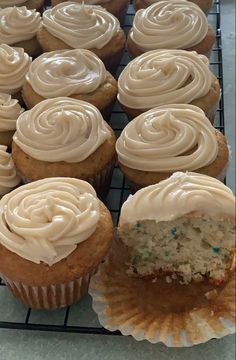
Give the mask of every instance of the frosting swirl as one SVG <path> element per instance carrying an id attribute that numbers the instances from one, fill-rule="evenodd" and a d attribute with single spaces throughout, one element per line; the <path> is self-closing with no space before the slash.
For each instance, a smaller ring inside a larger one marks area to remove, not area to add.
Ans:
<path id="1" fill-rule="evenodd" d="M 29 0 L 0 0 L 0 8 L 2 8 L 14 6 L 19 6 L 24 4 Z"/>
<path id="2" fill-rule="evenodd" d="M 58 98 L 41 101 L 32 109 L 23 113 L 18 119 L 16 126 L 16 131 L 13 137 L 14 142 L 27 154 L 36 159 L 49 162 L 64 161 L 70 163 L 81 162 L 87 158 L 99 148 L 105 141 L 111 137 L 110 129 L 103 119 L 96 107 L 86 102 L 69 98 Z"/>
<path id="3" fill-rule="evenodd" d="M 209 68 L 209 61 L 204 55 L 200 55 L 195 52 L 180 50 L 154 50 L 145 53 L 131 61 L 122 72 L 118 80 L 118 100 L 124 105 L 131 108 L 142 109 L 149 109 L 161 105 L 177 103 L 189 103 L 194 100 L 206 95 L 210 91 L 212 80 L 212 74 Z"/>
<path id="4" fill-rule="evenodd" d="M 75 250 L 78 244 L 86 240 L 95 232 L 100 216 L 99 203 L 95 191 L 90 184 L 81 180 L 69 178 L 48 178 L 31 183 L 20 187 L 4 197 L 0 203 L 0 218 L 1 244 L 9 250 L 26 259 L 38 264 L 42 262 L 52 265 L 65 258 Z"/>
<path id="5" fill-rule="evenodd" d="M 41 24 L 41 20 L 40 13 L 35 10 L 29 10 L 24 6 L 22 7 L 10 7 L 0 10 L 0 42 L 5 43 L 10 45 L 22 41 L 28 40 L 33 38 L 36 34 Z"/>
<path id="6" fill-rule="evenodd" d="M 116 149 L 120 163 L 131 168 L 144 171 L 167 171 L 186 170 L 192 171 L 211 164 L 216 158 L 218 153 L 218 146 L 215 134 L 215 130 L 207 118 L 202 110 L 195 106 L 189 105 L 168 105 L 153 109 L 142 114 L 128 124 L 122 132 L 116 143 Z M 184 154 L 190 150 L 190 154 Z"/>
<path id="7" fill-rule="evenodd" d="M 195 211 L 210 215 L 220 215 L 224 214 L 230 216 L 235 216 L 235 198 L 231 190 L 220 181 L 209 176 L 191 172 L 187 173 L 180 172 L 176 172 L 169 178 L 157 184 L 149 186 L 140 190 L 128 198 L 121 208 L 120 224 L 129 223 L 134 223 L 139 220 L 155 220 L 156 222 L 165 221 L 170 221 Z"/>
<path id="8" fill-rule="evenodd" d="M 17 176 L 15 166 L 13 162 L 12 158 L 10 154 L 6 152 L 7 148 L 6 146 L 0 145 L 0 194 L 1 196 L 9 192 L 10 191 L 20 183 L 20 178 Z"/>
<path id="9" fill-rule="evenodd" d="M 72 48 L 78 48 L 91 49 L 93 48 L 100 49 L 110 42 L 113 37 L 120 29 L 119 21 L 111 14 L 103 8 L 99 6 L 82 5 L 70 1 L 68 2 L 59 4 L 51 9 L 46 10 L 43 14 L 43 25 L 47 30 L 50 33 L 64 42 Z"/>
<path id="10" fill-rule="evenodd" d="M 24 110 L 19 104 L 17 99 L 12 99 L 11 95 L 2 93 L 0 93 L 0 132 L 15 130 L 16 128 L 16 121 L 19 116 Z"/>
<path id="11" fill-rule="evenodd" d="M 27 53 L 25 53 L 23 48 L 14 48 L 9 46 L 3 43 L 0 47 L 0 92 L 12 94 L 16 93 L 22 87 L 25 80 L 25 75 L 27 72 L 30 64 L 32 60 Z"/>
<path id="12" fill-rule="evenodd" d="M 208 22 L 206 17 L 202 10 L 196 5 L 185 0 L 176 0 L 166 1 L 160 1 L 148 7 L 148 8 L 139 10 L 136 14 L 134 18 L 133 26 L 130 32 L 130 36 L 134 43 L 141 49 L 145 51 L 156 49 L 187 49 L 201 42 L 206 37 L 208 30 Z"/>
<path id="13" fill-rule="evenodd" d="M 88 50 L 80 49 L 75 49 L 71 50 L 61 50 L 45 53 L 41 55 L 33 61 L 26 76 L 26 79 L 36 93 L 45 98 L 51 98 L 61 96 L 69 96 L 75 94 L 87 94 L 94 91 L 105 82 L 106 76 L 106 70 L 103 63 L 95 54 Z"/>

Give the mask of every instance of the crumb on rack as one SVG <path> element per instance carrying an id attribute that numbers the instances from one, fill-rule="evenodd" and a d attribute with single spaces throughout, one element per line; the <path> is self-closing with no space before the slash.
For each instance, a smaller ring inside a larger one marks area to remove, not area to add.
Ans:
<path id="1" fill-rule="evenodd" d="M 216 289 L 212 290 L 208 292 L 205 293 L 205 297 L 208 298 L 206 299 L 210 301 L 216 299 L 216 298 L 218 294 Z"/>

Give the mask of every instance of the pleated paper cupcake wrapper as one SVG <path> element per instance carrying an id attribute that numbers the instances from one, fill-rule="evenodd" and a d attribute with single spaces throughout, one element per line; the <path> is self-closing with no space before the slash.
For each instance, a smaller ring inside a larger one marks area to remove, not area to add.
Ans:
<path id="1" fill-rule="evenodd" d="M 90 273 L 73 281 L 68 282 L 68 283 L 52 285 L 44 286 L 32 286 L 11 280 L 3 275 L 1 277 L 12 292 L 15 297 L 22 302 L 25 306 L 36 309 L 44 309 L 51 310 L 68 306 L 72 304 L 88 293 L 88 288 L 91 276 L 95 273 L 97 269 Z"/>
<path id="2" fill-rule="evenodd" d="M 97 315 L 102 326 L 111 331 L 119 330 L 124 335 L 130 335 L 137 340 L 146 340 L 152 343 L 163 343 L 169 347 L 188 347 L 206 342 L 214 338 L 220 338 L 235 332 L 235 279 L 233 275 L 225 285 L 218 288 L 206 283 L 197 283 L 186 285 L 182 285 L 176 281 L 168 284 L 165 278 L 154 281 L 128 277 L 125 262 L 119 260 L 125 257 L 124 251 L 120 251 L 116 248 L 105 263 L 100 266 L 99 271 L 93 278 L 90 284 L 89 292 L 93 299 L 93 308 Z"/>

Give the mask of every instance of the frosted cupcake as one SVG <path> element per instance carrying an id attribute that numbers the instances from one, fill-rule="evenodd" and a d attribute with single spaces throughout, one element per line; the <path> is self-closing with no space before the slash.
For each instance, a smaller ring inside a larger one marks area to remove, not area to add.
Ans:
<path id="1" fill-rule="evenodd" d="M 81 4 L 83 2 L 87 5 L 99 5 L 106 9 L 107 11 L 111 13 L 118 19 L 121 24 L 123 24 L 128 6 L 129 1 L 127 0 L 120 0 L 118 1 L 116 0 L 75 0 L 73 1 Z M 61 0 L 52 0 L 52 5 L 55 6 L 65 1 Z"/>
<path id="2" fill-rule="evenodd" d="M 36 11 L 42 11 L 44 3 L 44 0 L 0 0 L 0 8 L 6 8 L 14 6 L 24 6 L 28 8 L 29 9 L 36 9 Z"/>
<path id="3" fill-rule="evenodd" d="M 42 28 L 38 31 L 37 38 L 44 52 L 65 49 L 88 49 L 95 53 L 104 63 L 107 70 L 114 74 L 118 68 L 125 46 L 126 39 L 123 31 L 120 27 L 119 21 L 111 14 L 103 8 L 99 6 L 90 6 L 69 1 L 59 4 L 53 8 L 46 10 L 43 14 Z"/>
<path id="4" fill-rule="evenodd" d="M 25 80 L 25 76 L 28 71 L 30 64 L 32 60 L 27 53 L 24 52 L 24 49 L 20 48 L 14 48 L 9 46 L 3 43 L 0 47 L 0 93 L 5 93 L 9 94 L 14 95 L 13 97 L 19 100 L 22 105 L 21 89 Z"/>
<path id="5" fill-rule="evenodd" d="M 25 7 L 9 7 L 4 9 L 0 9 L 0 43 L 3 44 L 5 43 L 14 47 L 23 48 L 30 56 L 34 57 L 38 56 L 41 52 L 40 46 L 36 38 L 36 34 L 41 24 L 41 18 L 40 13 L 35 10 L 30 10 Z"/>
<path id="6" fill-rule="evenodd" d="M 6 151 L 8 147 L 1 145 L 0 146 L 0 198 L 2 198 L 2 196 L 6 194 L 19 185 L 20 181 L 20 179 L 17 174 L 16 171 L 15 166 L 12 159 L 11 154 L 10 154 Z"/>
<path id="7" fill-rule="evenodd" d="M 116 146 L 120 168 L 130 182 L 134 191 L 146 186 L 157 183 L 171 176 L 174 171 L 194 171 L 217 178 L 223 181 L 226 172 L 229 156 L 227 141 L 224 135 L 213 127 L 202 110 L 192 105 L 180 105 L 167 105 L 158 107 L 142 114 L 133 120 L 125 127 L 117 141 Z"/>
<path id="8" fill-rule="evenodd" d="M 122 72 L 118 80 L 118 99 L 123 109 L 130 120 L 144 112 L 152 108 L 163 105 L 177 103 L 196 105 L 203 110 L 210 121 L 213 122 L 220 97 L 220 87 L 219 82 L 215 75 L 210 71 L 208 59 L 204 56 L 196 53 L 183 50 L 153 50 L 138 57 L 129 63 Z"/>
<path id="9" fill-rule="evenodd" d="M 208 13 L 213 3 L 213 0 L 188 0 L 199 6 L 205 14 L 209 14 Z M 160 1 L 161 0 L 134 0 L 134 5 L 136 10 L 146 8 L 154 3 L 156 3 Z"/>
<path id="10" fill-rule="evenodd" d="M 117 94 L 117 83 L 113 76 L 106 70 L 102 61 L 93 53 L 88 50 L 83 50 L 76 49 L 72 50 L 60 50 L 43 54 L 33 61 L 26 76 L 26 81 L 23 87 L 23 98 L 28 108 L 32 108 L 36 104 L 45 99 L 66 96 L 89 102 L 98 108 L 102 113 L 105 119 L 108 120 Z"/>
<path id="11" fill-rule="evenodd" d="M 3 197 L 0 203 L 0 274 L 14 295 L 27 306 L 34 308 L 53 309 L 67 306 L 78 300 L 86 293 L 90 279 L 99 264 L 105 257 L 113 239 L 113 227 L 110 213 L 103 203 L 99 201 L 92 186 L 86 182 L 77 179 L 67 178 L 52 178 L 25 185 Z"/>
<path id="12" fill-rule="evenodd" d="M 92 184 L 100 197 L 104 197 L 108 192 L 115 160 L 115 143 L 116 139 L 113 131 L 103 119 L 99 111 L 93 105 L 79 100 L 61 97 L 61 98 L 45 100 L 38 104 L 32 109 L 23 113 L 17 120 L 16 131 L 13 137 L 12 149 L 14 162 L 18 171 L 22 176 L 25 182 L 33 181 L 49 177 L 55 177 L 60 176 L 73 177 L 88 181 Z"/>
<path id="13" fill-rule="evenodd" d="M 185 0 L 167 0 L 158 2 L 145 9 L 139 10 L 134 17 L 133 26 L 129 33 L 127 44 L 129 52 L 133 58 L 147 51 L 158 49 L 182 49 L 191 51 L 195 51 L 208 57 L 210 57 L 211 50 L 215 41 L 215 33 L 209 24 L 205 15 L 198 6 Z"/>

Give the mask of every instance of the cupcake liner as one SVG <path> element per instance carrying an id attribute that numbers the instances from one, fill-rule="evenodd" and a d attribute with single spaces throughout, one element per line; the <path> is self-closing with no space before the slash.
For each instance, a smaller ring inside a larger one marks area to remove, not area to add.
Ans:
<path id="1" fill-rule="evenodd" d="M 89 292 L 93 299 L 93 308 L 98 315 L 101 325 L 111 331 L 119 330 L 124 335 L 130 335 L 139 341 L 146 340 L 152 343 L 162 342 L 169 347 L 187 347 L 206 342 L 213 338 L 220 338 L 235 332 L 235 278 L 234 274 L 224 286 L 216 287 L 206 282 L 182 285 L 175 281 L 167 283 L 165 278 L 152 280 L 128 277 L 127 270 L 125 249 L 116 244 L 108 260 L 101 266 L 99 271 L 93 278 L 90 284 Z"/>

